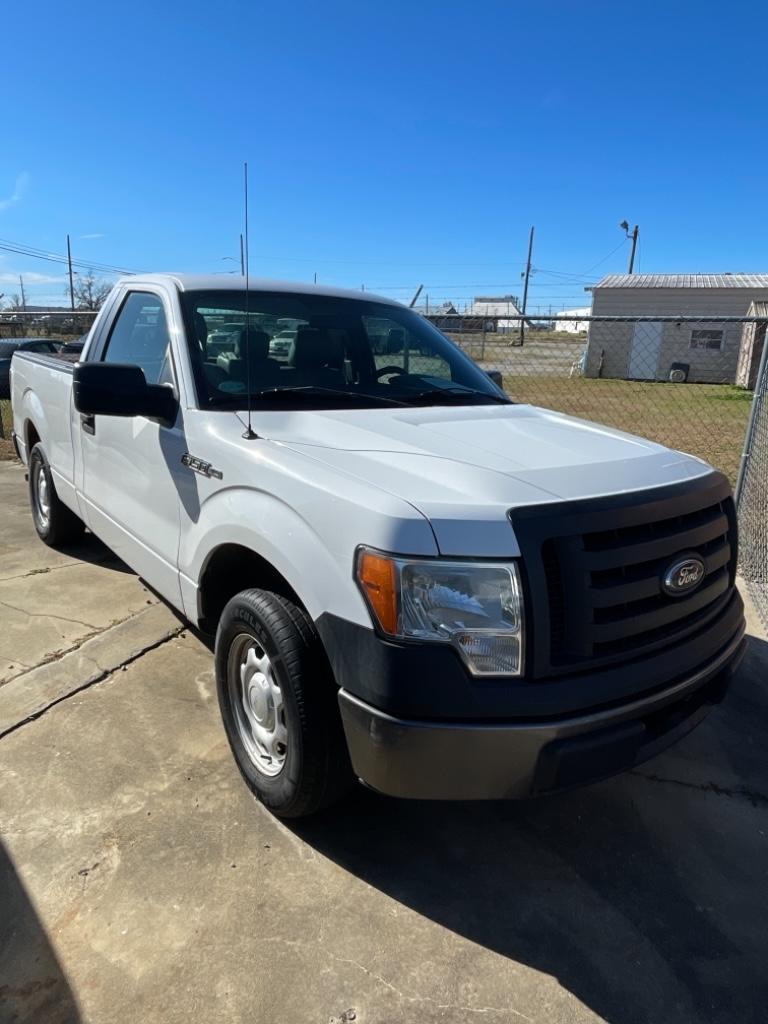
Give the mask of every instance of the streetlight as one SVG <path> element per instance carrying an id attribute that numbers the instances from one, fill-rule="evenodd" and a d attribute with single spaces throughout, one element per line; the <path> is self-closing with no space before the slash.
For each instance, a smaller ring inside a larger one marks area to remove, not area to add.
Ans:
<path id="1" fill-rule="evenodd" d="M 629 227 L 629 223 L 627 220 L 623 220 L 619 225 L 620 228 L 625 231 L 626 237 L 632 239 L 632 246 L 629 260 L 628 271 L 629 275 L 633 273 L 634 262 L 638 238 L 639 230 L 638 225 L 635 225 L 633 232 L 630 235 Z"/>

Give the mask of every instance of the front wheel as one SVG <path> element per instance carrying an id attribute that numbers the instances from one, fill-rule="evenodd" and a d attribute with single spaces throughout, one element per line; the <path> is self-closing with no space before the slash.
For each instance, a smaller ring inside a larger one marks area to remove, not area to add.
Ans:
<path id="1" fill-rule="evenodd" d="M 254 589 L 238 593 L 225 607 L 217 630 L 215 656 L 218 696 L 225 730 L 238 767 L 252 791 L 276 816 L 296 818 L 312 814 L 341 797 L 354 781 L 339 713 L 336 690 L 323 648 L 310 618 L 303 609 L 275 593 Z"/>

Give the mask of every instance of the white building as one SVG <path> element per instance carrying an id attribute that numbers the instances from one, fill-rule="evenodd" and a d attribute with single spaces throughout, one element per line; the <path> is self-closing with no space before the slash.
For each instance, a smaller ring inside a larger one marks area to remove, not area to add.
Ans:
<path id="1" fill-rule="evenodd" d="M 475 316 L 494 321 L 494 329 L 503 334 L 520 330 L 520 311 L 517 297 L 510 295 L 496 297 L 475 297 L 466 312 L 467 316 Z"/>
<path id="2" fill-rule="evenodd" d="M 553 327 L 555 331 L 575 334 L 586 333 L 588 329 L 588 321 L 578 318 L 591 315 L 592 310 L 590 306 L 579 308 L 564 310 L 557 314 L 558 317 L 565 317 L 570 319 L 559 319 L 554 322 Z"/>

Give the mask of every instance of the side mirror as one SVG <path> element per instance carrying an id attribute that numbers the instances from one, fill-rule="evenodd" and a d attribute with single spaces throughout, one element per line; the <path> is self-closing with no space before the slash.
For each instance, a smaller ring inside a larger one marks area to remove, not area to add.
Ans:
<path id="1" fill-rule="evenodd" d="M 490 370 L 485 372 L 493 383 L 503 390 L 503 379 L 501 371 L 497 370 Z"/>
<path id="2" fill-rule="evenodd" d="M 88 362 L 75 365 L 73 376 L 73 391 L 74 405 L 78 412 L 87 415 L 103 415 L 128 417 L 141 416 L 154 420 L 165 426 L 171 426 L 175 421 L 178 404 L 172 389 L 164 385 L 148 385 L 142 369 L 138 365 L 97 362 Z"/>

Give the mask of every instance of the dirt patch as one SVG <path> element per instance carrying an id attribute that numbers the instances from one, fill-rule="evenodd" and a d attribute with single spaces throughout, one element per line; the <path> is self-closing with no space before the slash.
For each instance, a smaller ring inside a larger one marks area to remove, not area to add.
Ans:
<path id="1" fill-rule="evenodd" d="M 19 461 L 12 442 L 8 439 L 0 438 L 0 461 Z"/>

